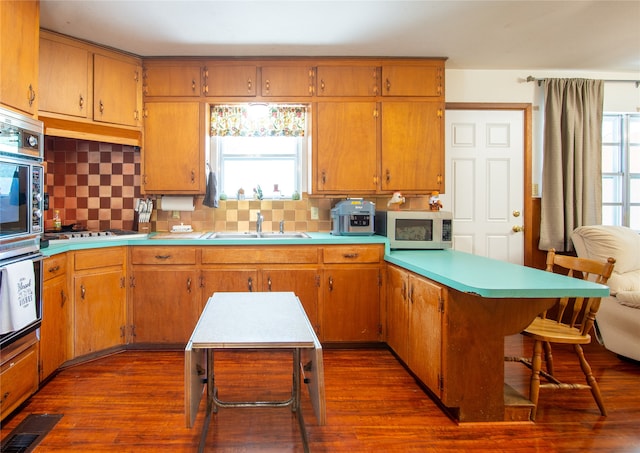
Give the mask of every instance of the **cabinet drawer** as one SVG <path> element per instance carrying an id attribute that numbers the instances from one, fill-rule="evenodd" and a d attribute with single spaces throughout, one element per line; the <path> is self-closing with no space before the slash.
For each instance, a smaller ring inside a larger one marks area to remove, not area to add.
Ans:
<path id="1" fill-rule="evenodd" d="M 37 344 L 34 344 L 27 349 L 2 365 L 0 376 L 0 419 L 4 418 L 37 390 L 38 382 Z"/>
<path id="2" fill-rule="evenodd" d="M 380 262 L 383 254 L 383 246 L 362 246 L 358 245 L 350 246 L 344 246 L 331 247 L 324 247 L 324 263 L 332 264 L 333 263 L 376 263 Z"/>
<path id="3" fill-rule="evenodd" d="M 67 258 L 66 254 L 61 254 L 44 259 L 44 281 L 47 281 L 56 277 L 60 275 L 64 275 L 66 272 L 66 268 Z"/>
<path id="4" fill-rule="evenodd" d="M 170 247 L 133 247 L 131 254 L 131 264 L 169 265 L 196 265 L 196 249 L 193 247 L 178 247 L 172 246 Z"/>
<path id="5" fill-rule="evenodd" d="M 294 246 L 288 246 L 278 247 L 274 246 L 254 247 L 212 247 L 204 248 L 202 252 L 202 264 L 261 264 L 265 263 L 274 264 L 289 264 L 294 263 L 298 264 L 318 262 L 318 253 L 316 247 Z"/>
<path id="6" fill-rule="evenodd" d="M 115 248 L 106 248 L 92 251 L 76 252 L 75 255 L 75 270 L 82 270 L 100 268 L 111 266 L 123 266 L 125 261 L 125 256 L 122 247 L 117 247 Z"/>

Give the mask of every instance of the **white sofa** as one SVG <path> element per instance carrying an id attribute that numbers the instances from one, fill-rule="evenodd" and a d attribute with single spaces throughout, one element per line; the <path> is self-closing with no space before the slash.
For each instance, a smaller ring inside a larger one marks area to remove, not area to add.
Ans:
<path id="1" fill-rule="evenodd" d="M 616 261 L 613 273 L 607 283 L 610 288 L 611 296 L 602 299 L 601 305 L 596 317 L 596 324 L 598 339 L 607 349 L 621 356 L 640 361 L 640 235 L 626 227 L 597 225 L 579 227 L 571 234 L 577 256 L 604 261 L 609 257 L 614 257 Z"/>

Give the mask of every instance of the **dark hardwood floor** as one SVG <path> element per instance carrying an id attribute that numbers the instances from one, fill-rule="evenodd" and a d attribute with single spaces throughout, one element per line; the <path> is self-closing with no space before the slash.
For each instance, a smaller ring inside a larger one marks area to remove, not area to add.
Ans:
<path id="1" fill-rule="evenodd" d="M 384 349 L 350 350 L 324 350 L 327 426 L 317 426 L 306 394 L 303 407 L 312 452 L 432 452 L 467 451 L 516 452 L 640 452 L 640 364 L 622 360 L 595 343 L 585 349 L 599 383 L 610 415 L 602 418 L 588 390 L 568 392 L 542 390 L 536 423 L 456 424 L 427 396 L 390 352 Z M 128 351 L 63 370 L 40 390 L 19 412 L 2 423 L 2 439 L 30 413 L 57 413 L 65 415 L 34 451 L 39 452 L 79 451 L 84 452 L 196 452 L 204 419 L 204 402 L 193 429 L 184 428 L 183 352 Z M 303 452 L 297 423 L 289 408 L 251 408 L 247 409 L 221 409 L 212 420 L 206 443 L 206 452 Z M 217 355 L 216 375 L 222 399 L 276 399 L 288 396 L 291 380 L 289 355 L 226 352 Z M 526 394 L 528 370 L 518 363 L 505 363 L 506 382 Z M 554 351 L 559 375 L 581 375 L 571 351 L 558 348 Z M 530 342 L 518 335 L 507 339 L 506 354 L 530 353 Z M 572 368 L 562 366 L 566 359 L 571 361 Z"/>

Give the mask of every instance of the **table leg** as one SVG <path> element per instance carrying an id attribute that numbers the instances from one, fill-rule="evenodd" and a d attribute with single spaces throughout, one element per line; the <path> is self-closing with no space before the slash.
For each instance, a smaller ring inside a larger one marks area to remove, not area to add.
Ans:
<path id="1" fill-rule="evenodd" d="M 206 443 L 206 438 L 208 433 L 208 429 L 211 421 L 212 412 L 217 412 L 217 406 L 215 405 L 213 400 L 215 392 L 213 353 L 213 349 L 207 349 L 206 353 L 207 381 L 206 414 L 198 449 L 198 453 L 203 453 Z"/>

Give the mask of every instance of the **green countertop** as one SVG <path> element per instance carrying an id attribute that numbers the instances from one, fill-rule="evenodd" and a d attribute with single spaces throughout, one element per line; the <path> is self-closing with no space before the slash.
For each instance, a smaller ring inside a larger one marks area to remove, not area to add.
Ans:
<path id="1" fill-rule="evenodd" d="M 200 246 L 233 245 L 241 246 L 256 245 L 324 245 L 369 244 L 385 244 L 385 260 L 415 273 L 462 292 L 474 293 L 483 297 L 502 298 L 551 298 L 565 296 L 609 296 L 609 290 L 607 286 L 584 281 L 528 267 L 513 264 L 453 250 L 402 250 L 390 251 L 387 238 L 379 236 L 337 236 L 322 232 L 307 233 L 311 238 L 299 239 L 200 239 L 188 238 L 176 232 L 174 238 L 154 239 L 155 233 L 151 233 L 148 237 L 123 238 L 51 242 L 49 247 L 41 249 L 44 256 L 49 256 L 69 251 L 121 246 L 195 245 Z"/>

